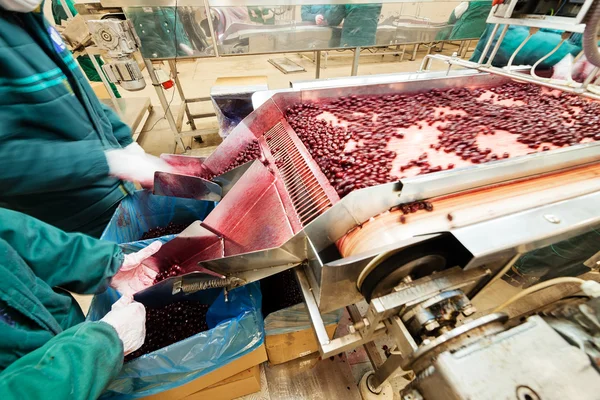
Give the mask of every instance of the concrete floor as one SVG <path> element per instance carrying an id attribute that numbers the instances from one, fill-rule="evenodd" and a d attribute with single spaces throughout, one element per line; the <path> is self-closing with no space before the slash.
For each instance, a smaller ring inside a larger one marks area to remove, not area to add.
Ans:
<path id="1" fill-rule="evenodd" d="M 234 77 L 259 75 L 267 77 L 269 89 L 290 88 L 290 82 L 312 80 L 315 76 L 315 65 L 311 60 L 313 53 L 304 53 L 304 57 L 297 53 L 267 55 L 243 56 L 177 61 L 177 67 L 185 96 L 189 98 L 208 96 L 213 85 L 218 77 Z M 153 86 L 148 84 L 144 90 L 136 92 L 121 90 L 122 98 L 149 97 L 154 108 L 154 112 L 147 120 L 144 131 L 139 135 L 138 142 L 149 154 L 174 153 L 174 139 Z M 415 71 L 419 69 L 423 57 L 427 51 L 421 50 L 415 61 L 408 61 L 410 55 L 406 54 L 402 62 L 399 56 L 361 56 L 358 75 L 368 75 Z M 329 53 L 326 68 L 321 68 L 321 78 L 327 78 L 351 76 L 352 51 L 334 51 Z M 208 156 L 221 141 L 218 135 L 209 135 L 202 144 L 194 142 L 191 137 L 184 139 L 185 145 L 191 147 L 191 155 Z M 285 57 L 302 66 L 306 71 L 292 74 L 284 74 L 268 62 L 268 59 Z M 171 109 L 175 116 L 182 102 L 174 87 L 165 92 L 166 97 L 171 103 Z M 196 113 L 213 111 L 212 103 L 191 104 L 191 112 Z M 218 128 L 216 117 L 195 122 L 199 128 Z M 442 54 L 451 54 L 457 47 L 446 45 Z M 169 64 L 165 62 L 163 66 L 156 64 L 154 68 L 161 68 L 169 75 Z M 434 62 L 432 69 L 444 69 L 444 64 Z M 191 131 L 190 125 L 184 123 L 183 131 Z M 178 148 L 176 153 L 182 153 L 182 149 Z M 146 71 L 146 82 L 150 82 Z M 471 49 L 476 45 L 472 42 Z M 407 51 L 412 50 L 409 45 Z"/>

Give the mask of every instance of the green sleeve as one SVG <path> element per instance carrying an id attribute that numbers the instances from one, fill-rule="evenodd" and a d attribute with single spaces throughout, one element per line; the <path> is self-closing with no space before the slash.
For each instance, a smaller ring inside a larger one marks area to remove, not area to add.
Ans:
<path id="1" fill-rule="evenodd" d="M 301 17 L 302 21 L 309 21 L 314 23 L 317 14 L 311 12 L 312 10 L 312 6 L 302 6 L 301 9 Z"/>
<path id="2" fill-rule="evenodd" d="M 51 192 L 59 188 L 63 190 L 75 189 L 86 186 L 103 178 L 109 174 L 109 167 L 100 142 L 94 140 L 68 141 L 48 140 L 28 138 L 29 139 L 12 140 L 0 133 L 0 184 L 3 196 L 10 196 Z"/>
<path id="3" fill-rule="evenodd" d="M 338 26 L 342 22 L 346 15 L 345 5 L 337 5 L 335 6 L 331 6 L 329 10 L 327 10 L 324 17 L 327 21 L 329 26 Z"/>
<path id="4" fill-rule="evenodd" d="M 123 363 L 123 346 L 115 330 L 109 325 L 103 322 L 84 322 L 66 330 L 51 339 L 43 346 L 29 353 L 10 365 L 0 375 L 0 398 L 4 400 L 51 399 L 97 399 L 109 383 L 118 375 Z"/>
<path id="5" fill-rule="evenodd" d="M 108 117 L 113 129 L 113 133 L 117 140 L 119 144 L 123 147 L 125 147 L 133 142 L 132 133 L 130 127 L 124 123 L 116 113 L 108 106 L 102 103 L 102 108 Z"/>
<path id="6" fill-rule="evenodd" d="M 101 241 L 80 233 L 68 233 L 22 213 L 0 208 L 0 238 L 6 241 L 21 257 L 27 264 L 34 274 L 52 287 L 59 287 L 80 294 L 91 294 L 101 292 L 105 289 L 122 264 L 124 257 L 118 245 L 107 241 Z"/>

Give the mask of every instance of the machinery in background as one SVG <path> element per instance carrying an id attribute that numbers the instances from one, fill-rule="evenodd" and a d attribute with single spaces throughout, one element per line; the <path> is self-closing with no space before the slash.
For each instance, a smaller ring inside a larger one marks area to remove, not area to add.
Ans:
<path id="1" fill-rule="evenodd" d="M 522 75 L 525 81 L 596 98 L 588 89 L 598 70 L 581 86 L 560 85 L 511 71 L 431 55 L 472 69 L 459 71 L 425 72 L 391 76 L 374 83 L 355 79 L 342 86 L 335 82 L 269 93 L 207 160 L 170 156 L 175 161 L 189 166 L 189 176 L 157 174 L 154 188 L 162 194 L 221 201 L 205 221 L 197 221 L 161 249 L 152 260 L 161 271 L 178 264 L 185 273 L 139 293 L 135 297 L 180 296 L 209 287 L 233 288 L 294 267 L 323 357 L 327 357 L 364 346 L 376 372 L 364 375 L 360 387 L 363 398 L 386 398 L 391 395 L 390 377 L 398 373 L 414 374 L 412 381 L 401 393 L 403 400 L 482 399 L 512 398 L 522 400 L 575 398 L 597 399 L 600 388 L 598 369 L 599 308 L 598 283 L 572 277 L 551 279 L 531 287 L 496 309 L 476 311 L 473 300 L 513 268 L 520 258 L 600 229 L 600 142 L 585 143 L 485 164 L 422 175 L 355 190 L 341 199 L 285 117 L 286 109 L 309 100 L 317 102 L 339 97 L 385 95 L 411 96 L 423 91 L 468 87 L 493 88 Z M 502 311 L 525 295 L 544 288 L 557 289 L 559 282 L 562 289 L 541 300 L 543 308 L 535 307 L 511 320 Z M 349 333 L 330 340 L 320 315 L 346 306 L 353 322 Z M 592 241 L 591 250 L 555 267 L 568 276 L 570 264 L 580 264 L 597 273 L 600 242 Z M 435 210 L 407 223 L 397 211 L 399 206 L 434 198 Z M 383 361 L 373 342 L 386 335 L 396 344 Z M 247 148 L 260 149 L 258 161 L 241 165 Z M 367 300 L 368 310 L 361 314 L 355 304 Z M 576 288 L 561 285 L 576 282 Z"/>
<path id="2" fill-rule="evenodd" d="M 124 14 L 106 14 L 99 20 L 88 20 L 87 24 L 94 41 L 99 49 L 104 50 L 111 59 L 111 61 L 104 64 L 102 67 L 108 78 L 112 82 L 118 84 L 125 89 L 131 91 L 135 91 L 144 89 L 146 84 L 139 66 L 133 55 L 138 50 L 141 45 L 140 41 L 132 25 L 131 21 L 125 19 Z"/>
<path id="3" fill-rule="evenodd" d="M 466 323 L 455 329 L 441 335 L 418 349 L 403 367 L 414 371 L 416 377 L 401 393 L 402 400 L 493 399 L 540 400 L 545 399 L 597 399 L 600 386 L 598 347 L 600 336 L 600 298 L 588 299 L 576 297 L 551 306 L 515 325 L 506 322 L 507 316 L 501 313 L 494 313 Z"/>

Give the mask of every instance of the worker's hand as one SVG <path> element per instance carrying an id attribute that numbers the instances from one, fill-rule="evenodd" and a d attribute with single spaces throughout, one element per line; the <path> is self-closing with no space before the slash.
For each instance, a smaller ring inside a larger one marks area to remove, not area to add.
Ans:
<path id="1" fill-rule="evenodd" d="M 587 60 L 584 54 L 575 62 L 573 55 L 568 54 L 553 67 L 553 72 L 552 79 L 557 79 L 569 82 L 573 82 L 573 81 L 581 83 L 593 72 L 594 66 L 587 61 Z"/>
<path id="2" fill-rule="evenodd" d="M 154 173 L 158 171 L 167 172 L 173 172 L 173 168 L 169 164 L 157 157 L 147 154 L 138 144 L 134 143 L 123 149 L 117 149 L 105 151 L 105 154 L 109 168 L 109 174 L 123 180 L 130 181 L 136 181 L 146 188 L 152 188 L 154 181 Z"/>
<path id="3" fill-rule="evenodd" d="M 131 144 L 127 145 L 124 149 L 129 152 L 133 154 L 137 154 L 141 155 L 146 154 L 145 150 L 136 142 L 132 142 Z"/>
<path id="4" fill-rule="evenodd" d="M 111 280 L 110 286 L 114 288 L 122 295 L 132 295 L 148 287 L 152 286 L 157 274 L 155 270 L 145 265 L 144 262 L 161 248 L 162 244 L 160 241 L 155 241 L 147 247 L 135 253 L 125 255 L 123 264 Z"/>
<path id="5" fill-rule="evenodd" d="M 117 302 L 112 305 L 111 311 L 104 316 L 101 321 L 111 325 L 116 331 L 119 338 L 123 343 L 124 355 L 128 355 L 141 347 L 144 343 L 146 332 L 146 311 L 144 306 L 140 303 L 134 301 L 132 297 L 123 295 Z"/>
<path id="6" fill-rule="evenodd" d="M 320 15 L 316 15 L 315 20 L 315 21 L 317 25 L 321 25 L 323 24 L 325 20 L 323 15 L 319 14 Z"/>

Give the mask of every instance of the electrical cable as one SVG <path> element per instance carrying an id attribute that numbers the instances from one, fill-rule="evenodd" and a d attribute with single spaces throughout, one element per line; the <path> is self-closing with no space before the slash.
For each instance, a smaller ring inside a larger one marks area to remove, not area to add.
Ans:
<path id="1" fill-rule="evenodd" d="M 550 280 L 539 283 L 521 291 L 499 306 L 495 308 L 493 312 L 498 312 L 504 309 L 515 302 L 528 295 L 540 290 L 553 286 L 557 284 L 566 283 L 577 283 L 581 285 L 587 281 L 579 278 L 571 277 L 558 277 Z"/>
<path id="2" fill-rule="evenodd" d="M 144 130 L 140 133 L 147 133 L 153 130 L 159 122 L 166 119 L 166 116 L 173 100 L 174 98 L 175 92 L 175 88 L 171 88 L 174 90 L 173 91 L 171 98 L 169 102 L 166 110 L 163 116 L 157 120 L 155 122 L 148 130 Z"/>

